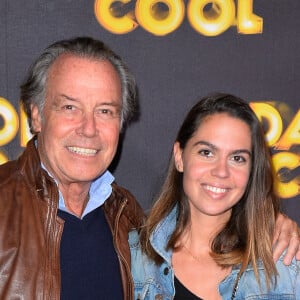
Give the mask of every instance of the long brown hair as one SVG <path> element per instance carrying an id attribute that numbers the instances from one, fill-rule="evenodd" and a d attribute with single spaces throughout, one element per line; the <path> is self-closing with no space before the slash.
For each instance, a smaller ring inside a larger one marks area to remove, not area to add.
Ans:
<path id="1" fill-rule="evenodd" d="M 242 264 L 241 272 L 251 263 L 253 265 L 256 278 L 260 283 L 256 261 L 260 258 L 264 265 L 266 278 L 268 286 L 272 276 L 277 274 L 272 255 L 272 244 L 275 220 L 279 210 L 279 200 L 273 192 L 273 172 L 268 148 L 265 142 L 263 129 L 259 121 L 247 102 L 230 94 L 222 94 L 218 93 L 204 98 L 194 105 L 187 115 L 179 130 L 176 140 L 179 144 L 181 149 L 184 149 L 187 143 L 205 120 L 209 116 L 221 113 L 225 113 L 234 118 L 238 118 L 247 124 L 250 129 L 252 146 L 251 167 L 249 179 L 245 192 L 240 200 L 232 209 L 231 217 L 223 229 L 217 234 L 212 243 L 211 250 L 211 255 L 220 266 L 227 267 L 238 263 Z M 165 181 L 154 205 L 150 212 L 145 226 L 141 231 L 141 245 L 144 252 L 158 264 L 162 263 L 162 259 L 155 251 L 150 242 L 150 237 L 159 222 L 169 214 L 173 208 L 177 205 L 177 218 L 176 227 L 167 244 L 165 249 L 176 249 L 180 238 L 190 221 L 190 213 L 189 204 L 183 189 L 183 175 L 176 169 L 173 155 L 172 155 Z"/>

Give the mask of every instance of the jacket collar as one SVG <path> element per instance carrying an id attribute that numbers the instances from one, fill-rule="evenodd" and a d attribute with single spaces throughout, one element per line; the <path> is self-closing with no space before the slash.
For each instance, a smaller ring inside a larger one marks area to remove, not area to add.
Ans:
<path id="1" fill-rule="evenodd" d="M 34 184 L 40 176 L 40 169 L 41 164 L 39 156 L 37 149 L 35 145 L 35 142 L 37 138 L 35 135 L 27 144 L 27 145 L 22 155 L 19 157 L 18 162 L 19 167 L 22 174 L 26 174 L 26 176 L 28 180 L 31 184 Z"/>
<path id="2" fill-rule="evenodd" d="M 52 202 L 55 198 L 55 203 L 58 202 L 58 191 L 55 182 L 48 174 L 45 170 L 41 168 L 41 163 L 37 148 L 35 144 L 37 138 L 35 135 L 28 143 L 23 153 L 18 160 L 18 164 L 20 172 L 26 179 L 30 187 L 38 194 L 39 198 Z"/>
<path id="3" fill-rule="evenodd" d="M 150 238 L 150 241 L 152 246 L 159 255 L 171 266 L 172 250 L 170 249 L 166 250 L 165 246 L 168 242 L 176 227 L 177 217 L 177 204 L 168 215 L 157 225 Z"/>

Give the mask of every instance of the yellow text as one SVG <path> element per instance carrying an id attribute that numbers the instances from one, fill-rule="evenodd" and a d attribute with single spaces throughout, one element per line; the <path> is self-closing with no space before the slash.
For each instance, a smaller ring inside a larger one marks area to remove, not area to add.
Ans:
<path id="1" fill-rule="evenodd" d="M 138 0 L 134 1 L 130 0 L 95 0 L 94 9 L 96 18 L 102 27 L 115 34 L 125 34 L 134 30 L 139 26 L 154 35 L 161 36 L 167 35 L 174 31 L 180 26 L 186 14 L 190 24 L 195 31 L 205 36 L 216 36 L 221 34 L 232 26 L 236 26 L 239 34 L 258 34 L 263 32 L 263 19 L 253 13 L 253 0 L 236 0 L 237 4 L 232 0 L 190 0 L 185 8 L 184 0 Z M 135 1 L 134 10 L 126 8 Z"/>

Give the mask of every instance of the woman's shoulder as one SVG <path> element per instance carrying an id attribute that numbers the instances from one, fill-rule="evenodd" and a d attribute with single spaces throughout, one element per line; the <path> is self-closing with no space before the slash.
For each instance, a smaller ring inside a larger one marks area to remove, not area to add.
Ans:
<path id="1" fill-rule="evenodd" d="M 276 263 L 276 268 L 278 273 L 277 278 L 277 284 L 276 288 L 280 290 L 286 290 L 290 288 L 293 292 L 294 290 L 297 295 L 297 300 L 299 296 L 300 298 L 300 261 L 297 261 L 294 257 L 290 265 L 285 265 L 283 261 L 284 255 L 282 255 L 278 261 Z"/>
<path id="2" fill-rule="evenodd" d="M 128 242 L 129 244 L 131 255 L 131 263 L 132 273 L 135 281 L 145 281 L 147 278 L 152 277 L 159 279 L 161 272 L 159 271 L 163 268 L 168 264 L 164 263 L 160 265 L 157 264 L 152 260 L 141 250 L 141 246 L 139 238 L 139 234 L 137 230 L 134 230 L 129 232 Z"/>
<path id="3" fill-rule="evenodd" d="M 154 299 L 159 296 L 163 298 L 157 298 L 159 299 L 172 299 L 174 293 L 173 286 L 173 272 L 170 266 L 165 262 L 159 265 L 147 257 L 147 255 L 142 252 L 139 240 L 139 236 L 138 232 L 134 230 L 129 233 L 129 239 L 128 239 L 131 255 L 131 267 L 132 277 L 134 282 L 135 292 L 135 299 L 146 300 Z"/>
<path id="4" fill-rule="evenodd" d="M 242 297 L 238 299 L 253 299 L 250 297 L 255 297 L 263 295 L 267 295 L 269 299 L 299 299 L 300 293 L 300 263 L 294 259 L 289 266 L 284 264 L 283 259 L 283 255 L 276 263 L 277 276 L 273 276 L 270 283 L 269 288 L 265 279 L 265 272 L 263 264 L 259 261 L 258 269 L 260 284 L 257 282 L 253 268 L 251 266 L 247 268 L 241 278 L 240 283 L 240 296 L 242 293 Z"/>

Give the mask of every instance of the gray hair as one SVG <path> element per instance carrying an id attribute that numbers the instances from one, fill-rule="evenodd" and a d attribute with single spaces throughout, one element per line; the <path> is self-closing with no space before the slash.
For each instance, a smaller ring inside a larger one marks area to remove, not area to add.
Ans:
<path id="1" fill-rule="evenodd" d="M 138 106 L 136 96 L 136 89 L 135 80 L 133 76 L 129 71 L 127 67 L 120 57 L 116 54 L 106 45 L 102 41 L 87 37 L 79 37 L 71 39 L 58 41 L 45 49 L 43 53 L 39 56 L 29 69 L 27 76 L 21 86 L 21 103 L 27 116 L 30 129 L 32 133 L 35 133 L 32 127 L 31 108 L 32 104 L 37 106 L 41 114 L 44 106 L 48 73 L 51 66 L 58 57 L 66 52 L 80 57 L 98 60 L 107 60 L 112 64 L 118 73 L 120 78 L 122 89 L 122 99 L 121 122 L 121 127 L 126 122 L 130 121 L 136 111 Z"/>

